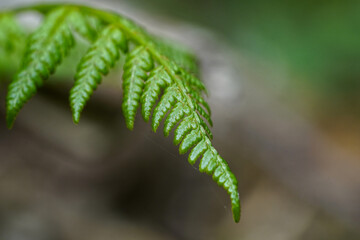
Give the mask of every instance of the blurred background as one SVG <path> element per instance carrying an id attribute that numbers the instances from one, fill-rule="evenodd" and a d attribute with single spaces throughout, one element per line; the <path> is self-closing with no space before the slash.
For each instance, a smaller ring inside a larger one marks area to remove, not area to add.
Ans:
<path id="1" fill-rule="evenodd" d="M 95 94 L 85 110 L 80 125 L 74 126 L 67 100 L 73 77 L 75 61 L 87 48 L 81 45 L 71 54 L 73 60 L 65 63 L 21 112 L 12 131 L 8 131 L 5 126 L 4 106 L 7 83 L 15 68 L 9 57 L 1 56 L 0 104 L 0 239 L 12 240 L 125 239 L 202 239 L 277 240 L 360 239 L 360 1 L 332 0 L 301 1 L 183 0 L 129 0 L 77 1 L 122 13 L 144 26 L 151 32 L 171 39 L 189 48 L 199 56 L 202 78 L 210 92 L 208 100 L 213 111 L 214 145 L 227 161 L 239 181 L 239 188 L 242 205 L 242 218 L 239 224 L 233 223 L 230 203 L 225 192 L 215 184 L 209 176 L 198 172 L 198 167 L 189 165 L 185 156 L 180 156 L 171 139 L 155 133 L 139 117 L 133 133 L 126 129 L 121 110 L 121 69 L 117 68 L 103 83 Z M 22 14 L 18 19 L 30 30 L 37 26 L 40 20 L 36 14 Z M 0 0 L 1 9 L 40 1 L 22 0 Z"/>

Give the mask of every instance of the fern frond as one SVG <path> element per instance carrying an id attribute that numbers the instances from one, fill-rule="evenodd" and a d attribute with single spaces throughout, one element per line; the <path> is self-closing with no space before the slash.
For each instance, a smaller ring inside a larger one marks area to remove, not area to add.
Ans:
<path id="1" fill-rule="evenodd" d="M 75 78 L 75 83 L 70 92 L 70 105 L 72 109 L 74 123 L 79 123 L 80 115 L 86 103 L 94 91 L 100 83 L 103 75 L 107 75 L 109 71 L 115 64 L 115 62 L 120 58 L 119 50 L 126 52 L 128 47 L 126 38 L 121 30 L 115 26 L 111 25 L 103 30 L 95 42 L 80 61 L 77 70 Z"/>
<path id="2" fill-rule="evenodd" d="M 200 158 L 199 170 L 212 175 L 213 179 L 229 193 L 234 219 L 237 223 L 240 218 L 240 204 L 237 184 L 237 180 L 224 159 L 220 156 L 211 143 L 212 134 L 208 124 L 212 126 L 211 111 L 202 94 L 206 92 L 206 88 L 202 81 L 197 77 L 196 60 L 193 56 L 182 49 L 160 40 L 152 36 L 131 20 L 115 14 L 87 7 L 70 5 L 59 7 L 48 5 L 31 8 L 47 15 L 41 27 L 30 35 L 22 65 L 9 86 L 9 90 L 7 98 L 7 125 L 11 127 L 18 112 L 44 82 L 55 70 L 74 43 L 73 31 L 90 41 L 91 46 L 78 64 L 74 86 L 70 92 L 70 104 L 73 114 L 74 123 L 78 123 L 82 111 L 93 92 L 101 82 L 103 76 L 107 74 L 119 58 L 120 52 L 127 54 L 124 66 L 123 81 L 123 98 L 122 107 L 127 127 L 133 129 L 137 109 L 141 106 L 141 112 L 145 121 L 152 119 L 151 124 L 152 128 L 155 133 L 164 119 L 164 135 L 168 136 L 174 129 L 174 144 L 179 146 L 180 155 L 190 151 L 188 158 L 189 163 L 194 164 Z M 132 50 L 127 53 L 128 42 Z M 0 42 L 2 28 L 0 19 Z M 7 42 L 10 37 L 6 35 Z"/>
<path id="3" fill-rule="evenodd" d="M 210 116 L 194 101 L 190 97 L 183 84 L 192 84 L 189 82 L 179 82 L 177 76 L 173 78 L 169 75 L 174 72 L 170 71 L 170 74 L 161 66 L 151 72 L 146 84 L 141 100 L 143 108 L 143 116 L 146 121 L 150 118 L 151 112 L 156 102 L 160 97 L 161 93 L 164 92 L 154 110 L 152 125 L 153 130 L 156 131 L 161 121 L 165 116 L 167 112 L 171 111 L 165 121 L 164 135 L 167 136 L 171 130 L 180 121 L 181 121 L 175 131 L 174 138 L 174 145 L 180 144 L 179 149 L 180 154 L 184 154 L 194 147 L 194 149 L 189 156 L 189 163 L 194 164 L 198 158 L 201 158 L 199 167 L 200 171 L 205 172 L 213 176 L 213 179 L 221 186 L 226 189 L 231 199 L 235 222 L 239 220 L 240 215 L 239 208 L 240 210 L 239 198 L 237 188 L 237 181 L 227 164 L 220 156 L 212 145 L 210 140 L 212 135 L 210 130 L 201 118 L 201 115 L 211 123 Z"/>
<path id="4" fill-rule="evenodd" d="M 7 100 L 7 124 L 10 129 L 17 114 L 22 107 L 36 92 L 38 87 L 42 85 L 44 80 L 45 80 L 52 74 L 73 45 L 74 43 L 73 37 L 67 22 L 70 11 L 66 8 L 58 8 L 49 13 L 41 27 L 31 35 L 28 41 L 26 51 L 21 68 L 15 76 L 14 79 L 10 85 Z"/>
<path id="5" fill-rule="evenodd" d="M 124 65 L 123 82 L 123 100 L 122 107 L 126 122 L 127 127 L 132 130 L 134 126 L 135 116 L 140 103 L 140 98 L 146 81 L 148 77 L 147 72 L 153 69 L 154 65 L 153 60 L 149 52 L 142 45 L 129 52 Z"/>

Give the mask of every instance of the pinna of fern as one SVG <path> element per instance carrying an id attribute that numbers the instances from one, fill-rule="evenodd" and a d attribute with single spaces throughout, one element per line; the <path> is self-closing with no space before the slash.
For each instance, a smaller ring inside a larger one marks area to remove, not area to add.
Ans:
<path id="1" fill-rule="evenodd" d="M 226 162 L 211 144 L 212 134 L 208 125 L 212 125 L 210 107 L 204 99 L 203 94 L 206 90 L 205 86 L 196 76 L 196 61 L 192 55 L 150 35 L 143 29 L 130 20 L 116 14 L 84 6 L 72 5 L 38 5 L 24 8 L 15 9 L 11 15 L 6 15 L 15 23 L 13 15 L 19 12 L 30 10 L 36 10 L 45 15 L 43 22 L 40 27 L 28 36 L 25 51 L 21 65 L 9 86 L 6 102 L 7 120 L 7 126 L 11 128 L 18 113 L 25 104 L 54 72 L 74 46 L 78 35 L 87 40 L 91 45 L 78 64 L 75 76 L 75 82 L 70 92 L 70 103 L 74 122 L 79 123 L 81 113 L 92 94 L 101 82 L 103 76 L 107 75 L 121 55 L 125 55 L 125 62 L 123 66 L 123 97 L 122 108 L 127 127 L 132 130 L 135 123 L 135 117 L 139 108 L 145 121 L 151 120 L 152 129 L 156 132 L 163 120 L 164 122 L 164 135 L 168 136 L 174 128 L 174 144 L 179 145 L 179 153 L 183 154 L 190 151 L 188 159 L 189 163 L 194 164 L 200 158 L 199 170 L 212 175 L 213 179 L 228 192 L 231 200 L 232 210 L 235 222 L 240 220 L 240 205 L 237 180 Z M 0 22 L 0 36 L 4 39 L 10 39 L 12 32 Z"/>

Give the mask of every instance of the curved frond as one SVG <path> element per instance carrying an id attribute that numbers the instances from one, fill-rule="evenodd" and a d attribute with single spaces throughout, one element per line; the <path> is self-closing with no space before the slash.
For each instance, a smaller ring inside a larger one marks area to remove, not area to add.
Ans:
<path id="1" fill-rule="evenodd" d="M 74 44 L 74 39 L 79 35 L 89 41 L 91 45 L 80 61 L 77 68 L 74 85 L 70 92 L 70 103 L 74 122 L 78 124 L 81 113 L 92 94 L 120 57 L 120 52 L 126 56 L 123 68 L 123 98 L 122 107 L 127 127 L 133 129 L 137 109 L 141 106 L 141 113 L 145 121 L 151 120 L 152 129 L 155 133 L 163 120 L 164 124 L 163 132 L 166 137 L 174 129 L 174 144 L 179 146 L 179 153 L 184 154 L 190 151 L 188 162 L 194 165 L 199 158 L 199 170 L 212 176 L 215 182 L 224 188 L 230 196 L 234 219 L 237 223 L 240 218 L 240 205 L 237 181 L 225 160 L 220 156 L 211 143 L 212 134 L 208 125 L 212 126 L 211 110 L 203 95 L 206 91 L 206 87 L 197 76 L 197 65 L 195 57 L 183 49 L 152 36 L 131 20 L 115 14 L 88 7 L 68 5 L 61 7 L 54 5 L 41 5 L 30 9 L 46 15 L 44 22 L 37 30 L 28 37 L 26 50 L 21 66 L 10 85 L 7 100 L 7 123 L 10 128 L 19 111 L 43 83 L 52 74 Z M 12 18 L 0 13 L 0 48 L 10 49 L 12 32 L 5 27 L 14 25 Z M 128 45 L 132 50 L 127 53 Z M 15 30 L 16 35 L 21 30 Z"/>
<path id="2" fill-rule="evenodd" d="M 207 105 L 204 100 L 199 100 L 200 98 L 193 100 L 187 89 L 191 89 L 192 82 L 188 81 L 178 82 L 178 75 L 174 80 L 169 74 L 164 67 L 159 67 L 152 71 L 150 77 L 147 82 L 142 98 L 143 114 L 145 120 L 149 120 L 153 108 L 157 100 L 160 99 L 154 110 L 152 121 L 152 129 L 156 131 L 164 117 L 169 112 L 165 121 L 164 134 L 166 137 L 179 121 L 180 122 L 175 131 L 174 136 L 174 145 L 180 144 L 179 149 L 180 154 L 184 154 L 193 148 L 189 156 L 189 163 L 194 164 L 199 157 L 200 159 L 199 171 L 212 175 L 214 180 L 227 191 L 231 199 L 235 222 L 240 219 L 240 205 L 236 178 L 230 170 L 226 162 L 220 156 L 212 145 L 210 140 L 212 135 L 210 130 L 201 117 L 203 117 L 212 125 L 211 118 L 197 102 L 201 101 L 203 105 Z M 192 93 L 199 94 L 194 90 L 190 90 Z M 184 88 L 183 84 L 188 87 Z"/>

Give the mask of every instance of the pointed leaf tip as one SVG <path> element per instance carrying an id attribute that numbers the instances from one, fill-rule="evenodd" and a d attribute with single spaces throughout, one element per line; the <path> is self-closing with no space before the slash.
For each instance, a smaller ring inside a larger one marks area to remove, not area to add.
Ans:
<path id="1" fill-rule="evenodd" d="M 73 111 L 73 122 L 77 125 L 79 123 L 80 119 L 80 112 L 78 111 Z"/>
<path id="2" fill-rule="evenodd" d="M 241 212 L 240 202 L 238 201 L 235 205 L 233 205 L 232 210 L 233 216 L 233 220 L 234 218 L 235 223 L 239 223 L 240 222 Z"/>
<path id="3" fill-rule="evenodd" d="M 239 223 L 240 221 L 240 209 L 236 208 L 238 209 L 234 209 L 233 212 L 233 216 L 235 223 Z"/>
<path id="4" fill-rule="evenodd" d="M 134 127 L 134 122 L 132 122 L 126 121 L 126 125 L 128 129 L 132 131 Z"/>

